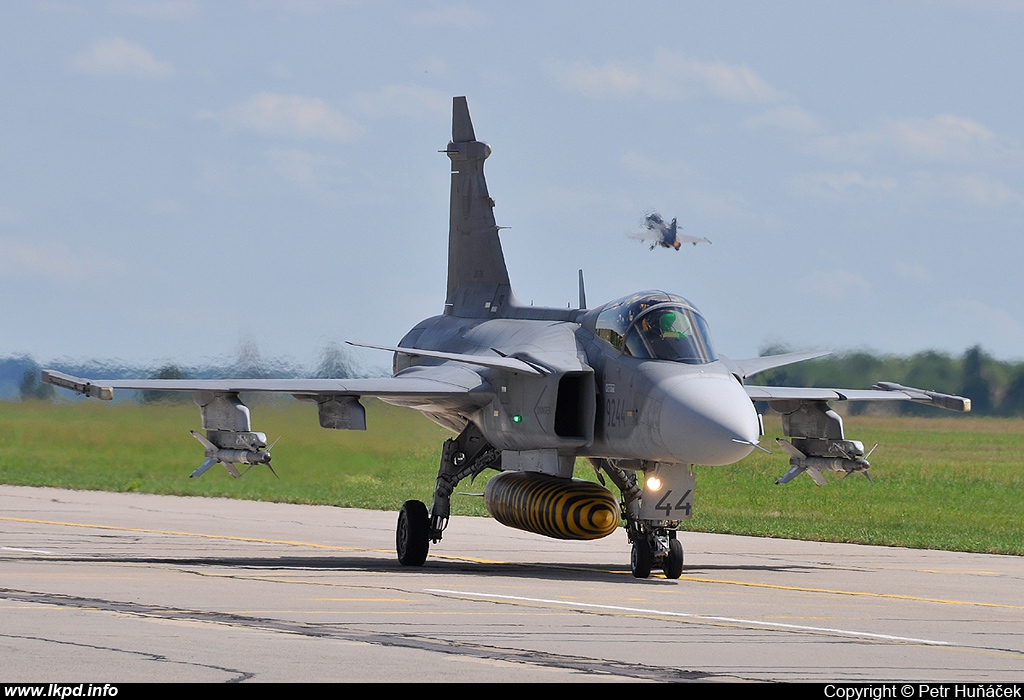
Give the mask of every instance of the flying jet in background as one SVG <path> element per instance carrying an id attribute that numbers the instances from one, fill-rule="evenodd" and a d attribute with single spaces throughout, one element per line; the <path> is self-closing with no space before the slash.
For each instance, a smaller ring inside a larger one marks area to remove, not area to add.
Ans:
<path id="1" fill-rule="evenodd" d="M 654 250 L 658 246 L 679 250 L 682 243 L 691 243 L 695 246 L 702 241 L 711 244 L 710 240 L 705 237 L 700 238 L 677 233 L 677 219 L 673 218 L 670 223 L 666 223 L 659 213 L 653 212 L 645 216 L 644 223 L 647 231 L 629 235 L 633 239 L 651 243 L 650 250 Z"/>
<path id="2" fill-rule="evenodd" d="M 360 379 L 238 379 L 96 380 L 44 370 L 43 381 L 101 399 L 112 399 L 114 389 L 190 392 L 200 411 L 205 461 L 192 473 L 195 477 L 219 462 L 235 474 L 235 464 L 271 464 L 265 434 L 252 430 L 250 411 L 240 397 L 246 392 L 277 392 L 314 402 L 323 428 L 363 430 L 367 420 L 359 397 L 374 396 L 392 404 L 415 409 L 457 434 L 443 443 L 432 503 L 408 500 L 399 511 L 396 538 L 398 560 L 404 565 L 423 565 L 431 544 L 439 544 L 449 519 L 451 497 L 459 483 L 488 469 L 499 471 L 487 483 L 484 500 L 489 513 L 508 526 L 562 539 L 593 539 L 613 534 L 624 520 L 634 577 L 647 578 L 655 567 L 678 579 L 683 567 L 683 547 L 676 528 L 691 516 L 695 483 L 691 465 L 727 465 L 742 459 L 759 446 L 764 429 L 752 401 L 766 401 L 782 414 L 791 466 L 780 482 L 808 470 L 817 479 L 823 470 L 866 473 L 868 465 L 861 442 L 845 438 L 841 417 L 828 406 L 831 401 L 914 401 L 967 412 L 969 399 L 885 383 L 868 390 L 749 386 L 744 381 L 757 373 L 825 354 L 813 352 L 733 360 L 719 354 L 712 343 L 709 325 L 698 309 L 683 297 L 660 291 L 642 291 L 587 310 L 581 276 L 579 309 L 523 306 L 512 292 L 483 169 L 491 147 L 477 140 L 465 97 L 455 97 L 451 140 L 445 151 L 452 162 L 447 297 L 441 314 L 421 321 L 394 347 L 369 346 L 394 353 L 393 377 Z M 589 459 L 602 484 L 572 478 L 577 458 Z M 608 479 L 618 488 L 621 501 L 604 485 Z"/>

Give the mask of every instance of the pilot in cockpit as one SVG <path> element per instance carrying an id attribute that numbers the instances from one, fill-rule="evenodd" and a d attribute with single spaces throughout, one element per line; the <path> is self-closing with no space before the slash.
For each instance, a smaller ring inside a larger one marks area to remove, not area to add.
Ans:
<path id="1" fill-rule="evenodd" d="M 666 339 L 670 338 L 681 339 L 685 339 L 689 330 L 688 325 L 685 318 L 672 311 L 666 311 L 661 316 L 659 320 L 659 325 L 661 334 L 661 338 Z"/>

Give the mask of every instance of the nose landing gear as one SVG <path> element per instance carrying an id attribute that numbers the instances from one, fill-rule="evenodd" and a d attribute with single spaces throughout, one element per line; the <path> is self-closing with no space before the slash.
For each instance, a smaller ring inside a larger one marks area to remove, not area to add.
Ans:
<path id="1" fill-rule="evenodd" d="M 667 579 L 678 579 L 683 571 L 684 553 L 682 545 L 676 536 L 676 530 L 663 527 L 649 527 L 638 522 L 631 523 L 627 531 L 632 543 L 630 562 L 632 575 L 640 579 L 648 578 L 654 568 L 661 568 Z"/>
<path id="2" fill-rule="evenodd" d="M 654 568 L 660 568 L 668 579 L 678 579 L 681 575 L 685 558 L 682 544 L 677 538 L 677 529 L 683 520 L 691 518 L 695 479 L 692 471 L 680 465 L 668 465 L 590 458 L 596 469 L 607 474 L 620 490 L 622 516 L 626 523 L 627 536 L 631 546 L 630 564 L 632 575 L 639 579 L 648 578 Z M 654 478 L 647 479 L 648 472 Z"/>

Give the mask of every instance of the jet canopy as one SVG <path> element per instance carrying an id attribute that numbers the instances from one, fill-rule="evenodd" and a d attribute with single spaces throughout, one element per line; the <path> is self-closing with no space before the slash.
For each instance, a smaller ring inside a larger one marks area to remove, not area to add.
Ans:
<path id="1" fill-rule="evenodd" d="M 597 335 L 610 343 L 625 354 L 640 359 L 653 359 L 695 364 L 707 364 L 717 360 L 711 341 L 707 323 L 698 311 L 684 298 L 656 291 L 646 291 L 608 303 L 598 312 L 595 331 Z"/>

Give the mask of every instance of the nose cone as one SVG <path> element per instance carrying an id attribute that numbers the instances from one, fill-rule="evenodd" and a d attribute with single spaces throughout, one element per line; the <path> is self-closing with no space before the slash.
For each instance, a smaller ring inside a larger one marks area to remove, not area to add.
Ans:
<path id="1" fill-rule="evenodd" d="M 741 386 L 730 374 L 701 374 L 677 376 L 663 380 L 658 387 L 663 396 L 660 418 L 660 435 L 667 450 L 681 463 L 708 465 L 726 465 L 740 460 L 751 452 L 760 435 L 759 422 L 751 401 Z"/>

